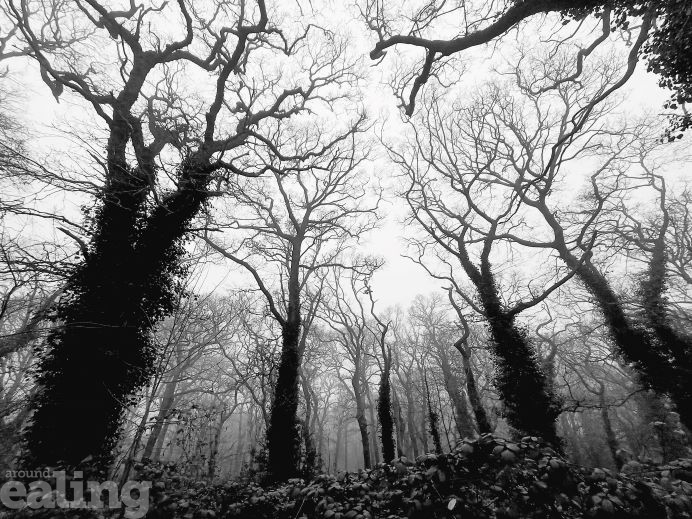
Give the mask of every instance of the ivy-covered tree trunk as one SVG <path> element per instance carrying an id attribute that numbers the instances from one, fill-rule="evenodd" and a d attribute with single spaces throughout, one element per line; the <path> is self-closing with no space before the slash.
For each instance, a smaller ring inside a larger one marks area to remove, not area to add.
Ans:
<path id="1" fill-rule="evenodd" d="M 492 348 L 497 364 L 496 384 L 505 406 L 505 415 L 510 425 L 524 434 L 539 436 L 554 445 L 560 445 L 556 430 L 556 420 L 560 412 L 560 408 L 549 387 L 542 371 L 534 350 L 531 346 L 525 331 L 520 329 L 515 323 L 514 318 L 502 312 L 493 300 L 485 302 L 484 306 L 486 310 L 492 337 Z"/>
<path id="2" fill-rule="evenodd" d="M 378 418 L 380 426 L 383 458 L 385 463 L 390 463 L 395 457 L 394 424 L 392 409 L 391 389 L 390 378 L 390 370 L 389 366 L 385 366 L 380 380 L 377 406 Z"/>
<path id="3" fill-rule="evenodd" d="M 486 245 L 481 261 L 480 269 L 471 263 L 465 249 L 460 249 L 460 258 L 464 269 L 476 288 L 487 321 L 491 336 L 491 348 L 496 364 L 496 372 L 495 384 L 505 407 L 505 415 L 510 425 L 524 434 L 538 436 L 557 447 L 561 444 L 556 429 L 556 420 L 560 413 L 560 407 L 542 370 L 535 350 L 530 343 L 526 333 L 516 323 L 514 314 L 507 311 L 503 306 L 488 258 L 490 250 Z"/>
<path id="4" fill-rule="evenodd" d="M 303 323 L 301 314 L 300 273 L 302 236 L 298 236 L 291 244 L 290 261 L 287 286 L 286 317 L 280 319 L 282 330 L 282 351 L 273 398 L 267 433 L 268 465 L 270 479 L 274 481 L 283 481 L 300 475 L 300 465 L 301 439 L 299 430 L 298 411 L 300 388 L 300 370 L 305 342 L 300 340 Z"/>
<path id="5" fill-rule="evenodd" d="M 644 316 L 648 326 L 655 335 L 653 346 L 657 349 L 659 354 L 669 367 L 667 373 L 668 393 L 676 404 L 681 421 L 690 429 L 692 429 L 692 374 L 692 335 L 680 331 L 671 326 L 667 301 L 665 296 L 666 284 L 666 268 L 667 260 L 665 234 L 668 226 L 668 214 L 664 211 L 664 218 L 658 238 L 655 242 L 646 275 L 641 284 L 640 289 L 644 311 Z"/>
<path id="6" fill-rule="evenodd" d="M 430 391 L 426 377 L 425 381 L 426 399 L 429 430 L 437 454 L 442 454 L 443 452 L 439 429 L 439 417 L 433 408 L 430 396 Z"/>
<path id="7" fill-rule="evenodd" d="M 223 410 L 220 414 L 218 423 L 214 430 L 214 434 L 209 446 L 209 454 L 208 463 L 207 478 L 209 481 L 213 481 L 215 476 L 221 435 L 225 421 Z"/>
<path id="8" fill-rule="evenodd" d="M 207 197 L 206 188 L 207 176 L 203 168 L 193 162 L 187 162 L 181 168 L 178 190 L 166 198 L 153 210 L 148 210 L 148 171 L 130 170 L 121 164 L 112 165 L 112 174 L 102 196 L 101 206 L 94 217 L 92 238 L 84 261 L 72 274 L 56 311 L 56 325 L 49 335 L 38 362 L 36 394 L 31 403 L 32 415 L 24 436 L 25 440 L 24 465 L 33 467 L 60 466 L 76 467 L 83 465 L 84 470 L 104 472 L 110 464 L 112 448 L 117 440 L 122 412 L 132 401 L 135 392 L 147 382 L 151 374 L 155 352 L 149 335 L 153 324 L 172 311 L 178 286 L 177 278 L 183 272 L 180 261 L 183 250 L 181 240 L 187 231 L 190 220 L 198 213 Z"/>
<path id="9" fill-rule="evenodd" d="M 284 481 L 293 477 L 297 477 L 300 469 L 300 445 L 301 441 L 298 428 L 297 413 L 299 401 L 299 372 L 301 361 L 301 353 L 299 349 L 299 340 L 301 328 L 299 319 L 285 322 L 282 328 L 282 336 L 283 340 L 281 357 L 271 410 L 270 423 L 267 433 L 268 455 L 269 470 L 271 479 L 275 481 Z"/>
<path id="10" fill-rule="evenodd" d="M 634 365 L 642 384 L 661 394 L 670 396 L 678 408 L 682 421 L 688 426 L 692 425 L 692 391 L 689 384 L 690 362 L 682 352 L 676 356 L 672 351 L 684 351 L 684 347 L 674 339 L 666 341 L 666 332 L 660 329 L 652 333 L 644 327 L 631 322 L 626 315 L 622 302 L 603 275 L 590 262 L 580 265 L 577 259 L 570 255 L 564 254 L 563 258 L 569 267 L 577 269 L 577 276 L 593 296 L 603 315 L 612 340 L 621 356 L 625 361 Z M 650 315 L 659 312 L 652 300 L 660 297 L 661 291 L 655 296 L 656 291 L 646 294 L 649 288 L 644 284 L 645 306 L 652 305 L 648 311 L 649 319 L 658 320 L 658 316 Z"/>
<path id="11" fill-rule="evenodd" d="M 670 410 L 666 401 L 653 391 L 649 391 L 638 394 L 637 399 L 644 423 L 649 423 L 654 432 L 660 448 L 662 461 L 666 463 L 675 459 L 688 456 L 688 439 L 681 427 L 679 414 Z"/>
<path id="12" fill-rule="evenodd" d="M 392 409 L 395 420 L 396 443 L 397 447 L 397 456 L 404 456 L 408 451 L 406 439 L 407 439 L 406 430 L 406 423 L 404 420 L 401 405 L 398 394 L 394 388 L 392 388 L 392 402 L 393 406 Z"/>

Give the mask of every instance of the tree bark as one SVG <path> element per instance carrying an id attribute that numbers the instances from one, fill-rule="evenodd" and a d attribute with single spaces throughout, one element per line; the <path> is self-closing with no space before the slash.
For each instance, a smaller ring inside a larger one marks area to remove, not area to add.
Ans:
<path id="1" fill-rule="evenodd" d="M 343 422 L 340 421 L 337 428 L 337 434 L 335 447 L 335 451 L 333 465 L 333 469 L 334 473 L 338 473 L 338 457 L 340 453 L 341 449 L 342 437 L 342 433 L 344 426 Z"/>
<path id="2" fill-rule="evenodd" d="M 443 452 L 439 430 L 439 417 L 432 406 L 428 384 L 426 379 L 425 383 L 428 418 L 428 422 L 430 434 L 433 439 L 436 454 L 442 454 Z"/>
<path id="3" fill-rule="evenodd" d="M 243 427 L 243 417 L 244 419 L 243 407 L 241 407 L 240 412 L 238 416 L 238 424 L 237 441 L 235 463 L 235 469 L 234 471 L 235 475 L 240 475 L 243 467 L 245 452 L 245 427 Z M 248 411 L 248 417 L 250 417 L 250 413 Z"/>
<path id="4" fill-rule="evenodd" d="M 218 424 L 215 428 L 213 437 L 210 443 L 208 468 L 207 477 L 209 481 L 213 481 L 216 472 L 219 447 L 221 435 L 224 425 L 234 411 L 238 404 L 236 403 L 227 414 L 222 408 L 220 412 Z"/>
<path id="5" fill-rule="evenodd" d="M 160 461 L 164 446 L 167 433 L 170 427 L 170 421 L 166 421 L 163 426 L 162 430 L 158 436 L 154 449 L 151 456 L 151 460 L 156 462 Z"/>
<path id="6" fill-rule="evenodd" d="M 301 429 L 302 433 L 302 440 L 305 456 L 305 464 L 304 471 L 313 472 L 317 469 L 317 453 L 314 441 L 314 437 L 311 426 L 313 423 L 312 399 L 310 394 L 309 383 L 303 374 L 301 373 L 300 377 L 305 405 L 306 410 L 304 419 L 302 422 L 303 425 Z M 317 411 L 313 412 L 316 416 Z"/>
<path id="7" fill-rule="evenodd" d="M 395 458 L 394 421 L 392 411 L 390 376 L 390 367 L 386 366 L 381 376 L 378 399 L 377 409 L 379 422 L 381 430 L 381 436 L 383 459 L 385 463 L 390 463 Z"/>
<path id="8" fill-rule="evenodd" d="M 591 263 L 578 267 L 577 275 L 594 297 L 605 319 L 610 335 L 620 354 L 627 362 L 634 364 L 643 384 L 662 394 L 668 394 L 675 403 L 680 413 L 681 419 L 686 426 L 692 425 L 692 393 L 689 382 L 690 373 L 685 365 L 677 366 L 669 360 L 661 349 L 663 347 L 675 347 L 662 341 L 656 342 L 647 331 L 632 324 L 625 314 L 622 303 L 602 274 Z"/>
<path id="9" fill-rule="evenodd" d="M 287 321 L 284 325 L 282 330 L 283 344 L 274 397 L 271 410 L 270 424 L 267 432 L 269 473 L 274 481 L 283 481 L 298 476 L 300 465 L 300 437 L 298 432 L 297 413 L 299 401 L 299 371 L 301 363 L 301 354 L 299 350 L 300 318 L 291 322 Z"/>

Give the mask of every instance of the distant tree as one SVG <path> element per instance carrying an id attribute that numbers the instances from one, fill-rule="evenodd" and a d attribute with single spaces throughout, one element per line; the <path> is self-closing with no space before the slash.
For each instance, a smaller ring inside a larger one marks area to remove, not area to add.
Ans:
<path id="1" fill-rule="evenodd" d="M 466 397 L 462 391 L 462 378 L 453 364 L 453 347 L 456 341 L 452 337 L 456 330 L 445 310 L 443 297 L 439 295 L 427 299 L 417 298 L 409 310 L 410 317 L 414 324 L 421 326 L 424 339 L 426 343 L 430 348 L 430 356 L 439 363 L 445 388 L 454 407 L 454 416 L 457 429 L 461 438 L 474 437 L 476 432 L 473 421 L 468 408 Z M 487 428 L 482 432 L 489 432 Z"/>
<path id="2" fill-rule="evenodd" d="M 369 370 L 371 362 L 373 347 L 377 348 L 381 335 L 372 333 L 370 325 L 369 305 L 364 296 L 369 289 L 366 284 L 378 266 L 373 263 L 368 271 L 362 272 L 354 270 L 343 272 L 335 268 L 331 269 L 328 280 L 324 303 L 319 317 L 330 331 L 328 338 L 335 343 L 340 352 L 348 360 L 346 364 L 341 362 L 337 372 L 347 374 L 344 378 L 340 378 L 347 391 L 352 395 L 356 409 L 356 419 L 359 429 L 362 446 L 364 467 L 370 469 L 374 455 L 371 451 L 371 440 L 370 427 L 366 414 L 369 391 Z"/>
<path id="3" fill-rule="evenodd" d="M 397 383 L 402 395 L 401 401 L 405 408 L 405 418 L 400 419 L 400 427 L 403 433 L 400 447 L 406 454 L 411 455 L 415 458 L 419 455 L 421 446 L 425 450 L 427 433 L 418 416 L 424 416 L 421 396 L 423 395 L 421 373 L 422 358 L 424 351 L 420 331 L 413 327 L 396 326 L 393 331 L 396 341 L 396 347 L 393 351 L 393 368 Z"/>
<path id="4" fill-rule="evenodd" d="M 209 383 L 204 376 L 195 377 L 193 373 L 204 367 L 204 357 L 209 355 L 238 329 L 239 314 L 244 308 L 236 301 L 224 300 L 209 295 L 200 297 L 183 297 L 172 316 L 162 322 L 154 337 L 158 353 L 154 374 L 141 402 L 132 411 L 130 422 L 139 421 L 125 450 L 122 463 L 121 480 L 127 481 L 133 464 L 137 459 L 159 460 L 167 432 L 185 396 L 196 392 L 198 388 L 190 380 L 202 386 L 198 391 L 204 394 L 204 386 Z M 216 395 L 220 398 L 240 385 L 236 377 L 227 384 L 233 389 L 218 387 Z M 235 401 L 230 407 L 218 410 L 227 420 L 237 406 Z M 220 385 L 221 376 L 217 381 Z"/>

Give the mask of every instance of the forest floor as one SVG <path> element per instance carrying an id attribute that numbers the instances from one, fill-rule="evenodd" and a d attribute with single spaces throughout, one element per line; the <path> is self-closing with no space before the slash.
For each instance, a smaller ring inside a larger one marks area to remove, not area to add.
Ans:
<path id="1" fill-rule="evenodd" d="M 212 485 L 175 476 L 174 468 L 160 465 L 146 468 L 142 476 L 157 482 L 152 489 L 150 510 L 146 517 L 154 519 L 240 518 L 245 519 L 342 519 L 445 518 L 468 519 L 553 518 L 624 518 L 663 519 L 692 517 L 692 459 L 681 459 L 658 467 L 632 464 L 621 473 L 599 468 L 589 469 L 573 465 L 551 448 L 530 436 L 515 442 L 490 435 L 485 435 L 477 439 L 463 441 L 452 453 L 423 455 L 414 460 L 399 458 L 388 464 L 380 464 L 372 469 L 335 475 L 320 475 L 309 482 L 297 479 L 281 485 L 265 487 L 251 481 L 240 481 L 219 485 Z"/>

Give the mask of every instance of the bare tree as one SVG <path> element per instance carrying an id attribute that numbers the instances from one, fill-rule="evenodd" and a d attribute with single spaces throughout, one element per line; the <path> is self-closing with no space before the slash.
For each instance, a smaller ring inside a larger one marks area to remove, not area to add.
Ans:
<path id="1" fill-rule="evenodd" d="M 209 246 L 250 273 L 267 302 L 270 314 L 282 329 L 282 353 L 272 407 L 272 415 L 267 435 L 270 474 L 278 480 L 285 480 L 296 475 L 299 468 L 299 440 L 296 421 L 299 399 L 299 376 L 306 338 L 315 315 L 318 300 L 303 308 L 303 296 L 309 288 L 315 273 L 328 267 L 341 266 L 341 256 L 359 235 L 372 227 L 377 198 L 370 203 L 367 183 L 359 174 L 364 155 L 357 154 L 354 136 L 360 129 L 361 119 L 344 135 L 337 138 L 345 143 L 343 151 L 337 148 L 315 159 L 312 167 L 305 170 L 301 167 L 273 173 L 271 182 L 241 182 L 230 188 L 241 210 L 226 227 L 238 233 L 235 244 L 223 247 L 206 237 Z M 305 153 L 316 155 L 312 136 L 306 136 Z M 272 282 L 278 290 L 278 296 L 272 291 Z"/>
<path id="2" fill-rule="evenodd" d="M 516 315 L 541 302 L 570 278 L 574 272 L 565 274 L 538 290 L 531 287 L 512 302 L 504 302 L 493 268 L 491 253 L 502 244 L 502 229 L 511 224 L 517 206 L 512 198 L 505 204 L 497 202 L 492 183 L 486 182 L 487 171 L 483 164 L 491 161 L 495 152 L 493 146 L 464 148 L 461 139 L 448 139 L 445 130 L 462 127 L 455 119 L 444 119 L 433 101 L 422 131 L 415 130 L 415 139 L 409 152 L 390 149 L 393 158 L 407 178 L 408 184 L 405 195 L 411 210 L 411 218 L 423 231 L 423 238 L 412 240 L 417 253 L 413 260 L 425 267 L 431 275 L 443 280 L 453 289 L 455 297 L 460 298 L 486 319 L 492 335 L 491 346 L 498 370 L 496 383 L 506 408 L 506 415 L 511 425 L 521 431 L 542 436 L 548 441 L 558 444 L 555 426 L 559 406 L 546 380 L 535 351 L 525 331 L 516 322 Z M 478 304 L 469 297 L 455 275 L 458 270 L 451 261 L 457 262 L 474 287 L 478 297 Z M 436 256 L 442 266 L 442 274 L 428 258 Z M 484 119 L 474 117 L 471 121 L 482 128 Z M 472 147 L 476 130 L 472 130 L 469 135 Z M 477 264 L 472 258 L 472 254 L 479 255 Z"/>
<path id="3" fill-rule="evenodd" d="M 431 355 L 437 362 L 441 370 L 445 388 L 454 407 L 454 416 L 457 429 L 461 438 L 474 437 L 476 433 L 472 417 L 469 412 L 466 396 L 462 391 L 462 379 L 458 374 L 466 370 L 456 367 L 451 356 L 452 348 L 456 341 L 452 338 L 455 331 L 440 295 L 428 299 L 416 298 L 409 312 L 413 323 L 421 326 L 425 343 L 428 345 Z"/>
<path id="4" fill-rule="evenodd" d="M 466 389 L 468 398 L 476 420 L 477 429 L 479 434 L 491 433 L 493 429 L 484 405 L 482 401 L 472 363 L 472 351 L 470 343 L 471 333 L 471 328 L 462 310 L 455 301 L 451 286 L 448 292 L 449 301 L 455 310 L 461 330 L 461 335 L 454 343 L 454 348 L 460 353 L 466 382 Z M 482 334 L 476 333 L 477 337 Z"/>
<path id="5" fill-rule="evenodd" d="M 373 346 L 379 343 L 380 335 L 374 336 L 368 322 L 371 317 L 369 313 L 370 308 L 363 299 L 364 292 L 370 291 L 366 284 L 372 273 L 360 273 L 354 270 L 342 273 L 334 267 L 330 273 L 329 286 L 320 318 L 332 332 L 331 338 L 349 361 L 348 365 L 341 364 L 337 370 L 347 373 L 350 380 L 350 389 L 344 381 L 344 385 L 351 394 L 355 402 L 356 416 L 362 442 L 364 468 L 370 468 L 372 463 L 370 427 L 366 414 L 366 400 L 369 394 L 369 367 Z M 377 268 L 376 264 L 371 268 Z"/>

